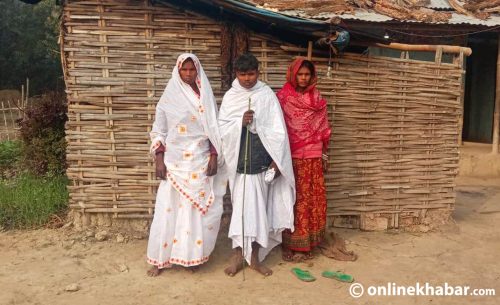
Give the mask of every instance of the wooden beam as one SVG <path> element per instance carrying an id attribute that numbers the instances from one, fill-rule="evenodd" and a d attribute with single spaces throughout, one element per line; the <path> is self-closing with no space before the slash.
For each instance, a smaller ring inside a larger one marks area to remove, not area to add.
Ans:
<path id="1" fill-rule="evenodd" d="M 307 58 L 309 60 L 313 59 L 312 58 L 313 46 L 313 42 L 311 41 L 308 42 Z"/>
<path id="2" fill-rule="evenodd" d="M 493 146 L 492 153 L 497 155 L 499 150 L 500 124 L 500 34 L 498 34 L 498 39 L 497 62 L 496 80 L 495 103 L 494 111 L 493 132 Z"/>

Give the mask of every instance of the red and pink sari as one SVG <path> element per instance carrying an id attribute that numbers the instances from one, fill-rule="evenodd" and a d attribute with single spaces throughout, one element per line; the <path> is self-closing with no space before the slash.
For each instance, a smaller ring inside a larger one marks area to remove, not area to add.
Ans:
<path id="1" fill-rule="evenodd" d="M 316 75 L 311 76 L 310 85 L 302 92 L 296 92 L 297 85 L 296 76 L 304 60 L 299 58 L 292 62 L 287 73 L 287 81 L 283 88 L 277 93 L 283 112 L 290 142 L 296 185 L 296 202 L 294 208 L 294 221 L 295 231 L 286 230 L 283 234 L 283 246 L 294 251 L 309 252 L 323 240 L 326 227 L 326 196 L 323 173 L 322 158 L 323 147 L 327 147 L 331 132 L 328 121 L 327 114 L 326 100 L 322 98 L 316 87 L 317 79 Z"/>

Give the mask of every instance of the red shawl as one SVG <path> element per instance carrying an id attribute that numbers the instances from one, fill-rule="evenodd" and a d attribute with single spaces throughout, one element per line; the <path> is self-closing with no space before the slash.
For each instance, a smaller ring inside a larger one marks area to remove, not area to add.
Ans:
<path id="1" fill-rule="evenodd" d="M 276 94 L 279 100 L 283 111 L 288 133 L 292 152 L 305 146 L 305 145 L 323 142 L 325 146 L 328 144 L 331 132 L 328 121 L 327 114 L 326 100 L 322 98 L 320 92 L 316 89 L 317 75 L 312 75 L 310 84 L 303 93 L 297 92 L 295 88 L 297 87 L 296 75 L 304 59 L 298 58 L 292 62 L 288 69 L 287 76 L 287 82 L 281 90 Z"/>

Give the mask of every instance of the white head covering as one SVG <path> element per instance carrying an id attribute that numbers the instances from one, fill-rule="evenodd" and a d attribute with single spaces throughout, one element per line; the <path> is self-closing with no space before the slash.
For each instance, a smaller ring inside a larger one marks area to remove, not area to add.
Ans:
<path id="1" fill-rule="evenodd" d="M 217 151 L 219 156 L 219 164 L 223 160 L 222 155 L 222 145 L 217 120 L 217 104 L 211 87 L 209 81 L 197 56 L 191 53 L 182 53 L 178 58 L 172 72 L 172 76 L 167 85 L 160 99 L 159 104 L 168 100 L 173 101 L 189 101 L 192 107 L 196 108 L 200 115 L 204 129 L 210 141 Z M 195 93 L 191 86 L 183 81 L 180 76 L 179 71 L 183 64 L 188 59 L 192 59 L 197 72 L 196 84 L 200 92 L 200 97 Z"/>

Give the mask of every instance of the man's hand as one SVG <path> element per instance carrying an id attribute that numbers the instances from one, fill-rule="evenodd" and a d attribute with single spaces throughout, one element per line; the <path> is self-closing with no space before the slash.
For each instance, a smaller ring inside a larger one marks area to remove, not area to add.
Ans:
<path id="1" fill-rule="evenodd" d="M 242 119 L 242 126 L 245 127 L 251 124 L 253 120 L 254 112 L 253 110 L 249 110 L 245 112 Z"/>
<path id="2" fill-rule="evenodd" d="M 274 161 L 270 164 L 269 168 L 273 168 L 275 170 L 275 174 L 274 179 L 275 179 L 281 175 L 281 173 L 279 169 L 278 168 L 278 167 Z"/>
<path id="3" fill-rule="evenodd" d="M 156 177 L 162 179 L 160 180 L 164 180 L 166 176 L 167 172 L 167 169 L 164 162 L 164 154 L 162 153 L 160 153 L 156 155 L 156 162 L 155 160 L 156 167 L 155 171 L 156 175 Z"/>
<path id="4" fill-rule="evenodd" d="M 207 168 L 207 176 L 213 176 L 217 174 L 217 155 L 211 153 Z"/>

